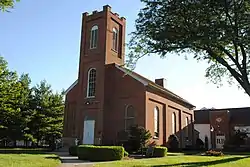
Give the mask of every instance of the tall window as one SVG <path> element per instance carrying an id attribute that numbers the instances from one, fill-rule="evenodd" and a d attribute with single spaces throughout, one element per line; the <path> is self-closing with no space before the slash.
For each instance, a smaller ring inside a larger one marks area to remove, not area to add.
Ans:
<path id="1" fill-rule="evenodd" d="M 176 114 L 174 113 L 172 113 L 172 133 L 175 134 L 176 132 Z"/>
<path id="2" fill-rule="evenodd" d="M 135 110 L 133 106 L 132 105 L 128 105 L 127 107 L 126 105 L 125 114 L 125 130 L 129 130 L 131 126 L 135 125 Z"/>
<path id="3" fill-rule="evenodd" d="M 112 49 L 116 51 L 118 50 L 118 30 L 115 28 L 113 28 L 113 34 L 112 45 Z"/>
<path id="4" fill-rule="evenodd" d="M 189 135 L 188 136 L 189 132 L 189 118 L 187 116 L 185 120 L 185 124 L 186 128 L 185 126 L 186 131 L 185 131 L 187 139 Z"/>
<path id="5" fill-rule="evenodd" d="M 158 107 L 155 107 L 154 110 L 154 137 L 157 138 L 159 137 L 159 111 Z"/>
<path id="6" fill-rule="evenodd" d="M 90 49 L 97 48 L 98 36 L 98 26 L 94 25 L 96 26 L 94 26 L 91 28 L 90 41 Z"/>
<path id="7" fill-rule="evenodd" d="M 96 69 L 92 68 L 88 71 L 88 77 L 87 92 L 87 97 L 93 97 L 95 96 L 96 84 Z"/>

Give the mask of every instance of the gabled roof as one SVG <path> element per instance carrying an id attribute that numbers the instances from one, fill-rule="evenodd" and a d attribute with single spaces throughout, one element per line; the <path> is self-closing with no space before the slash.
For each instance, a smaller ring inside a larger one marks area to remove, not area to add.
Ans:
<path id="1" fill-rule="evenodd" d="M 65 95 L 69 93 L 68 92 L 78 83 L 78 80 L 76 80 L 64 93 Z"/>
<path id="2" fill-rule="evenodd" d="M 125 73 L 125 75 L 129 75 L 135 79 L 139 81 L 146 86 L 150 87 L 154 89 L 156 89 L 167 95 L 188 105 L 192 108 L 194 108 L 196 107 L 189 102 L 181 97 L 177 95 L 165 88 L 146 78 L 137 73 L 130 70 L 126 68 L 120 66 L 116 64 L 115 63 L 115 67 L 119 69 Z"/>
<path id="3" fill-rule="evenodd" d="M 181 102 L 189 106 L 193 109 L 195 106 L 191 104 L 191 103 L 179 96 L 170 91 L 163 87 L 144 77 L 135 72 L 132 71 L 128 69 L 118 65 L 114 63 L 115 64 L 108 64 L 110 65 L 114 65 L 115 67 L 123 72 L 124 72 L 124 76 L 127 75 L 131 76 L 131 77 L 140 82 L 145 86 L 150 88 L 155 89 L 171 97 L 176 100 Z M 78 82 L 78 80 L 76 80 L 65 92 L 66 95 Z"/>

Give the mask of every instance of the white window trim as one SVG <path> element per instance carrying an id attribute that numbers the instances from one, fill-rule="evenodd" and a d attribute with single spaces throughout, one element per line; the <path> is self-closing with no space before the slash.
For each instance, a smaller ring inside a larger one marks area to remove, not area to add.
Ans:
<path id="1" fill-rule="evenodd" d="M 112 35 L 112 50 L 116 51 L 117 53 L 118 49 L 118 34 L 119 30 L 118 32 L 117 28 L 113 28 Z M 114 32 L 116 35 L 115 41 L 114 38 Z"/>
<path id="2" fill-rule="evenodd" d="M 98 40 L 98 33 L 99 27 L 96 25 L 95 25 L 91 28 L 90 35 L 90 49 L 94 49 L 97 48 Z M 97 38 L 96 45 L 97 46 L 92 46 L 92 41 L 93 39 L 92 32 L 95 31 L 97 30 L 97 35 L 96 33 L 97 37 L 96 40 Z"/>
<path id="3" fill-rule="evenodd" d="M 156 107 L 154 109 L 154 137 L 152 138 L 159 138 L 159 133 L 160 129 L 159 124 L 159 109 L 160 108 Z M 158 133 L 158 136 L 155 135 L 155 133 Z"/>
<path id="4" fill-rule="evenodd" d="M 89 96 L 89 83 L 90 71 L 95 70 L 96 72 L 96 68 L 90 68 L 88 71 L 87 77 L 88 75 L 87 80 L 87 96 L 85 97 L 89 98 L 93 98 L 96 96 Z M 96 81 L 95 80 L 95 82 L 96 82 Z M 96 90 L 96 87 L 95 88 Z"/>
<path id="5" fill-rule="evenodd" d="M 176 115 L 173 111 L 172 116 L 172 134 L 175 134 L 177 130 L 176 129 Z"/>

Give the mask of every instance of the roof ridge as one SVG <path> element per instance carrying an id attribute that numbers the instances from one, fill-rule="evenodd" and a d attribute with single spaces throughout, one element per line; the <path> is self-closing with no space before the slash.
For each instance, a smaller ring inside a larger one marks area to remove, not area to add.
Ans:
<path id="1" fill-rule="evenodd" d="M 166 88 L 163 87 L 159 85 L 147 78 L 137 73 L 132 70 L 129 69 L 125 67 L 122 66 L 124 65 L 119 65 L 115 64 L 115 66 L 123 69 L 129 72 L 126 74 L 130 74 L 128 73 L 136 75 L 147 82 L 148 82 L 148 85 L 154 86 L 154 87 L 166 92 L 171 95 L 180 100 L 194 107 L 196 106 L 193 105 L 185 99 L 174 93 Z"/>

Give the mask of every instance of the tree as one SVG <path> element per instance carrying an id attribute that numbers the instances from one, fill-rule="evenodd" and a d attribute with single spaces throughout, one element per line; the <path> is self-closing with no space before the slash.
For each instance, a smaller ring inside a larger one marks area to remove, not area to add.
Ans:
<path id="1" fill-rule="evenodd" d="M 2 58 L 4 57 L 0 57 L 0 139 L 5 140 L 13 140 L 20 139 L 21 137 L 21 129 L 20 125 L 21 121 L 20 122 L 21 116 L 21 111 L 19 107 L 19 102 L 18 98 L 21 94 L 21 85 L 18 81 L 18 77 L 16 73 L 16 72 L 9 71 L 7 62 Z"/>
<path id="2" fill-rule="evenodd" d="M 136 151 L 136 152 L 140 150 L 145 147 L 145 146 L 150 138 L 152 137 L 149 131 L 147 130 L 143 127 L 137 125 L 135 126 L 131 126 L 131 128 L 129 130 L 129 135 L 128 142 L 131 147 L 131 151 Z"/>
<path id="3" fill-rule="evenodd" d="M 5 9 L 12 8 L 13 8 L 15 3 L 15 2 L 19 2 L 21 0 L 0 0 L 0 10 L 5 11 L 7 10 Z"/>
<path id="4" fill-rule="evenodd" d="M 0 56 L 0 113 L 0 139 L 5 140 L 9 140 L 13 141 L 20 140 L 24 139 L 25 133 L 26 128 L 27 130 L 27 122 L 29 121 L 27 112 L 29 107 L 29 101 L 30 87 L 29 89 L 30 79 L 27 74 L 23 74 L 19 79 L 16 72 L 13 72 L 8 69 L 8 63 Z"/>
<path id="5" fill-rule="evenodd" d="M 63 97 L 62 93 L 53 93 L 53 92 L 50 85 L 44 80 L 45 81 L 42 81 L 32 89 L 32 97 L 33 95 L 30 105 L 30 109 L 33 111 L 31 121 L 29 124 L 30 133 L 32 134 L 37 141 L 37 142 L 41 141 L 45 141 L 52 147 L 54 144 L 55 140 L 60 138 L 62 137 L 63 119 L 63 110 L 64 106 Z"/>
<path id="6" fill-rule="evenodd" d="M 137 60 L 146 55 L 159 54 L 163 59 L 169 53 L 173 52 L 178 53 L 193 53 L 195 59 L 200 60 L 204 60 L 208 62 L 209 66 L 206 71 L 206 77 L 214 83 L 222 85 L 222 78 L 228 77 L 227 81 L 232 84 L 236 80 L 240 86 L 250 96 L 249 70 L 250 60 L 250 1 L 242 0 L 217 0 L 219 1 L 210 0 L 140 0 L 146 4 L 144 8 L 140 10 L 136 24 L 136 31 L 132 33 L 132 37 L 128 46 L 130 50 L 128 63 L 132 69 Z"/>
<path id="7" fill-rule="evenodd" d="M 168 138 L 168 143 L 167 141 L 168 147 L 168 149 L 171 151 L 179 151 L 179 146 L 180 142 L 178 137 L 174 134 L 170 135 Z"/>

